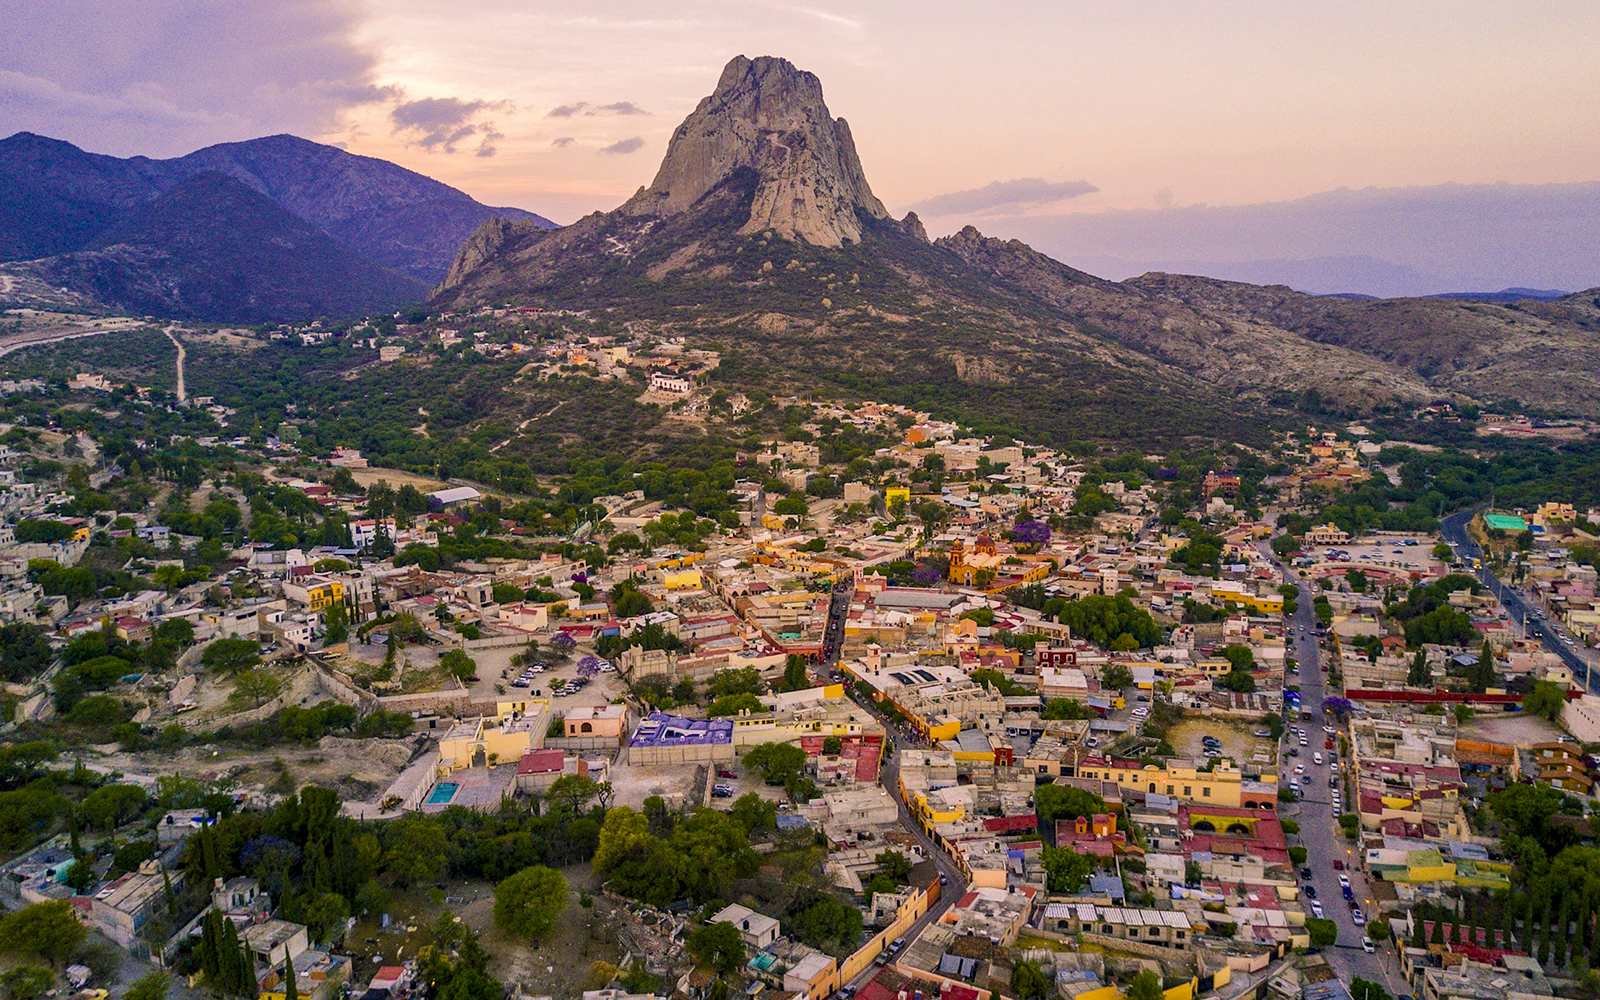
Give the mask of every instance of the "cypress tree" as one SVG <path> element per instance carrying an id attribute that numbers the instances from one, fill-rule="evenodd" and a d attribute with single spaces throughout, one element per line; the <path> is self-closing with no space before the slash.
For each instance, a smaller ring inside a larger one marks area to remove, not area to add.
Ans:
<path id="1" fill-rule="evenodd" d="M 253 956 L 248 950 L 241 947 L 239 951 L 240 987 L 237 994 L 244 1000 L 255 1000 L 259 995 L 260 991 L 254 968 Z"/>
<path id="2" fill-rule="evenodd" d="M 1435 915 L 1432 931 L 1429 939 L 1430 943 L 1443 945 L 1445 943 L 1444 930 L 1444 924 L 1442 919 Z"/>
<path id="3" fill-rule="evenodd" d="M 221 966 L 223 933 L 221 927 L 222 915 L 213 909 L 204 919 L 199 954 L 202 971 L 208 983 L 221 987 Z"/>
<path id="4" fill-rule="evenodd" d="M 299 1000 L 294 968 L 292 960 L 286 958 L 284 964 L 284 986 L 285 1000 Z"/>
<path id="5" fill-rule="evenodd" d="M 1565 967 L 1570 941 L 1570 926 L 1572 915 L 1573 899 L 1571 895 L 1564 895 L 1562 904 L 1559 910 L 1559 922 L 1554 943 L 1553 958 L 1558 966 Z"/>
<path id="6" fill-rule="evenodd" d="M 1588 952 L 1588 959 L 1590 968 L 1593 969 L 1600 967 L 1600 931 L 1592 931 Z"/>
<path id="7" fill-rule="evenodd" d="M 177 916 L 177 901 L 171 883 L 169 874 L 163 868 L 163 888 L 165 900 L 169 918 L 176 920 Z"/>
<path id="8" fill-rule="evenodd" d="M 224 920 L 223 926 L 220 986 L 224 992 L 235 995 L 242 995 L 243 977 L 244 970 L 242 964 L 244 956 L 243 949 L 232 920 Z"/>
<path id="9" fill-rule="evenodd" d="M 1553 922 L 1555 917 L 1553 901 L 1547 898 L 1543 914 L 1542 931 L 1539 943 L 1537 957 L 1541 964 L 1549 963 L 1550 958 L 1551 938 Z"/>
<path id="10" fill-rule="evenodd" d="M 1422 949 L 1426 946 L 1424 923 L 1420 913 L 1414 913 L 1412 920 L 1411 947 Z"/>

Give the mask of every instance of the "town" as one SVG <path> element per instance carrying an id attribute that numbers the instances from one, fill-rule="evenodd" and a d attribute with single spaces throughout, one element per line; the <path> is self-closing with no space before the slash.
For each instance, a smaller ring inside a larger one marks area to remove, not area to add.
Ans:
<path id="1" fill-rule="evenodd" d="M 208 993 L 263 1000 L 499 996 L 938 1000 L 1350 1000 L 1589 996 L 1600 987 L 1592 861 L 1600 699 L 1588 686 L 1600 632 L 1600 512 L 1563 504 L 1450 506 L 1439 491 L 1382 515 L 1350 498 L 1402 487 L 1425 456 L 1349 422 L 1299 428 L 1205 466 L 1154 455 L 1090 460 L 893 404 L 732 395 L 710 387 L 717 352 L 588 326 L 600 318 L 492 310 L 327 337 L 314 324 L 262 333 L 292 349 L 376 351 L 380 368 L 451 350 L 516 360 L 524 377 L 619 381 L 671 421 L 781 412 L 783 432 L 751 435 L 726 476 L 634 472 L 602 493 L 546 479 L 521 494 L 374 465 L 357 440 L 314 450 L 300 420 L 253 432 L 229 405 L 89 373 L 8 382 L 0 447 L 0 659 L 9 714 L 0 755 L 0 950 L 26 959 L 4 975 L 14 996 L 65 985 L 87 997 Z M 93 417 L 112 408 L 180 429 L 159 441 Z"/>

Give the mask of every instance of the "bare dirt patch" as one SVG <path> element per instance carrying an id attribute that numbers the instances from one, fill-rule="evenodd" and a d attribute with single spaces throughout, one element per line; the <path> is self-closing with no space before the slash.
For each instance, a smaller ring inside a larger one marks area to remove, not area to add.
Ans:
<path id="1" fill-rule="evenodd" d="M 1231 757 L 1240 765 L 1247 765 L 1257 752 L 1272 752 L 1275 743 L 1269 738 L 1254 737 L 1251 733 L 1260 727 L 1256 723 L 1201 716 L 1187 716 L 1171 728 L 1168 739 L 1179 756 L 1199 760 L 1207 757 L 1202 741 L 1205 735 L 1215 736 L 1222 744 L 1222 756 Z"/>
<path id="2" fill-rule="evenodd" d="M 1459 737 L 1464 739 L 1519 745 L 1553 741 L 1563 734 L 1560 729 L 1542 717 L 1524 712 L 1510 713 L 1477 714 L 1459 729 Z"/>

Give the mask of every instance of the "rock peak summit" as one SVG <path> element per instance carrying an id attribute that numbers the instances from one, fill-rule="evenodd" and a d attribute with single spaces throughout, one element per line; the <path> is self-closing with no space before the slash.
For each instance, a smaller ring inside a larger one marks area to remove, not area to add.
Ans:
<path id="1" fill-rule="evenodd" d="M 676 129 L 652 185 L 639 191 L 622 209 L 633 214 L 666 216 L 683 212 L 741 168 L 754 171 L 758 179 L 748 220 L 739 230 L 744 233 L 772 232 L 820 246 L 837 246 L 862 239 L 861 212 L 873 218 L 889 218 L 886 209 L 872 193 L 861 167 L 848 124 L 829 115 L 818 78 L 781 58 L 762 56 L 753 60 L 741 55 L 727 63 L 715 88 Z"/>

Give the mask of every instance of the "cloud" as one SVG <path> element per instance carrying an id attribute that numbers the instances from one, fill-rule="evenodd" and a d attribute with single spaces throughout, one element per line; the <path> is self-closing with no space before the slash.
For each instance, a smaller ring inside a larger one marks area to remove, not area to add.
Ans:
<path id="1" fill-rule="evenodd" d="M 637 136 L 618 141 L 602 148 L 598 152 L 603 154 L 624 155 L 635 152 L 644 146 L 644 140 Z"/>
<path id="2" fill-rule="evenodd" d="M 598 106 L 587 112 L 589 116 L 609 114 L 628 116 L 639 115 L 649 115 L 647 111 L 632 101 L 621 101 Z"/>
<path id="3" fill-rule="evenodd" d="M 499 131 L 493 122 L 484 122 L 479 126 L 480 132 L 480 142 L 475 152 L 476 157 L 492 157 L 497 152 L 496 143 L 505 137 L 503 132 Z"/>
<path id="4" fill-rule="evenodd" d="M 399 90 L 378 78 L 376 50 L 359 40 L 368 10 L 359 0 L 253 0 L 249 3 L 219 4 L 203 0 L 52 0 L 48 3 L 11 4 L 0 46 L 0 135 L 23 128 L 80 143 L 92 150 L 120 154 L 175 155 L 208 144 L 280 132 L 322 137 L 342 132 L 349 112 L 362 106 L 399 98 Z"/>
<path id="5" fill-rule="evenodd" d="M 483 157 L 495 155 L 495 142 L 504 137 L 492 122 L 472 122 L 473 118 L 486 109 L 506 109 L 506 102 L 489 102 L 481 99 L 467 100 L 451 98 L 423 98 L 406 102 L 394 108 L 389 117 L 394 126 L 394 133 L 407 135 L 409 143 L 427 150 L 441 150 L 447 154 L 455 152 L 458 144 L 475 135 L 480 139 L 475 155 Z"/>
<path id="6" fill-rule="evenodd" d="M 592 105 L 585 100 L 555 107 L 545 114 L 549 118 L 570 118 L 582 114 L 588 117 L 613 115 L 626 116 L 649 115 L 650 113 L 633 101 L 621 101 L 598 105 Z"/>
<path id="7" fill-rule="evenodd" d="M 564 136 L 553 139 L 550 145 L 555 148 L 565 148 L 572 145 L 576 142 L 576 138 L 569 136 Z"/>
<path id="8" fill-rule="evenodd" d="M 1050 182 L 1039 178 L 1021 178 L 1007 181 L 996 181 L 982 187 L 941 194 L 912 205 L 911 209 L 921 214 L 935 217 L 962 214 L 1004 214 L 1041 205 L 1054 203 L 1098 191 L 1096 186 L 1085 181 Z"/>

